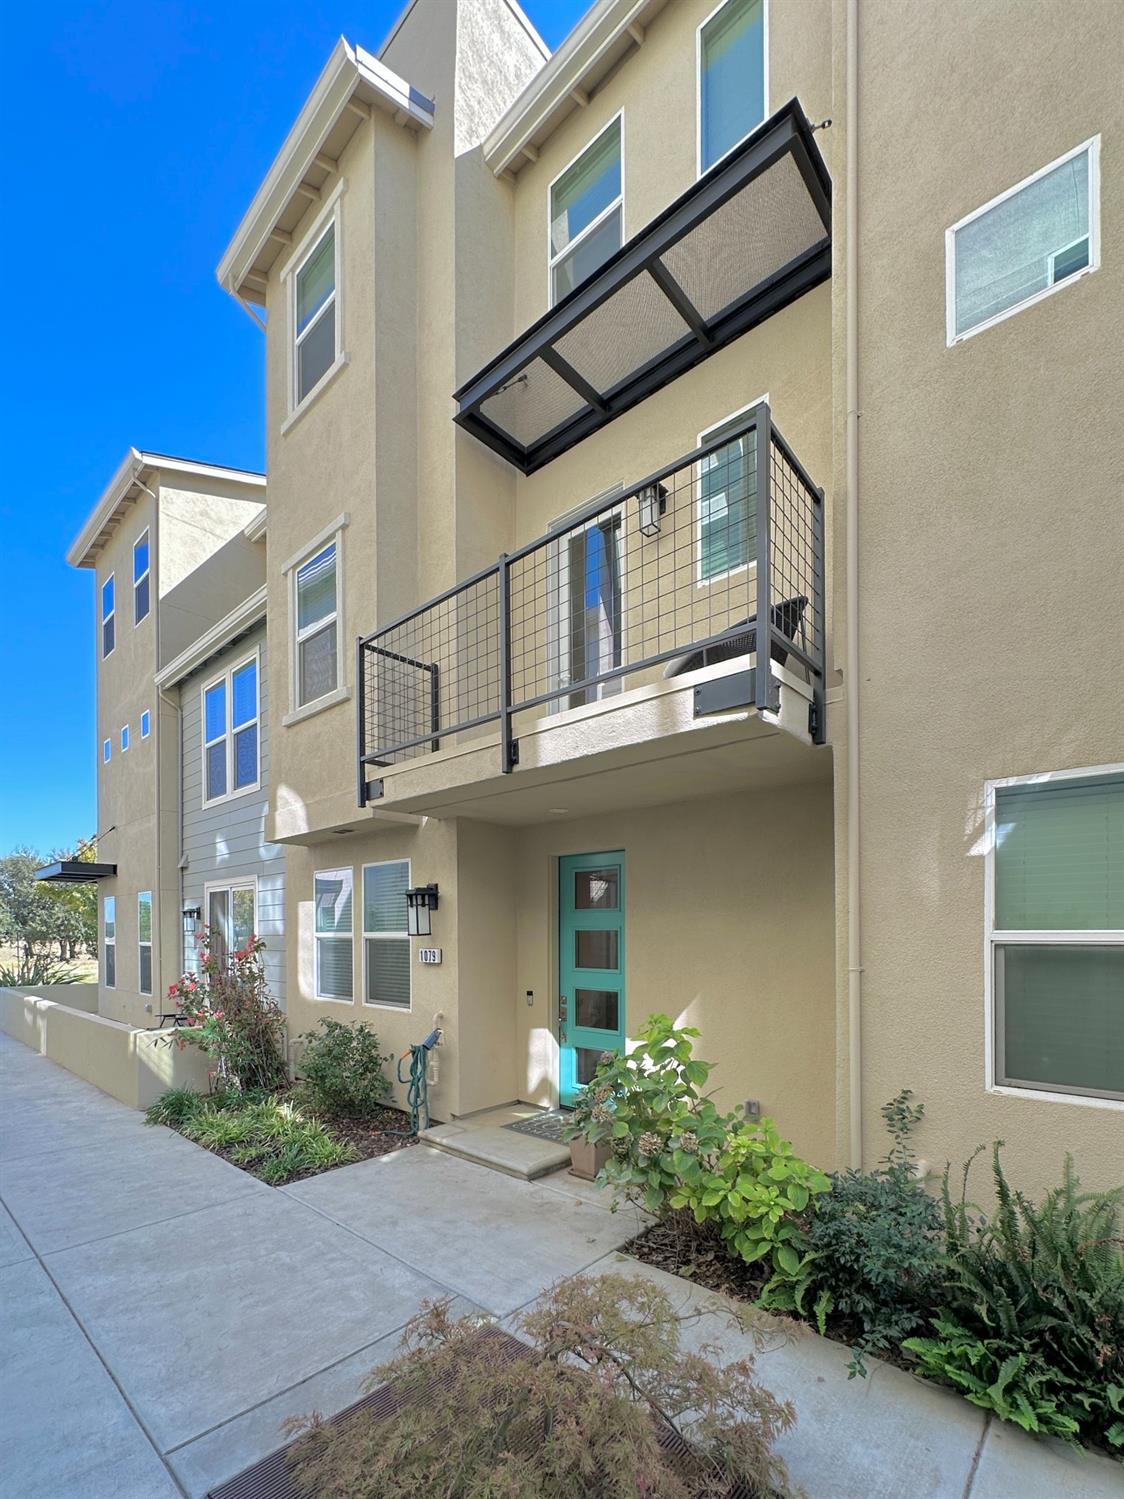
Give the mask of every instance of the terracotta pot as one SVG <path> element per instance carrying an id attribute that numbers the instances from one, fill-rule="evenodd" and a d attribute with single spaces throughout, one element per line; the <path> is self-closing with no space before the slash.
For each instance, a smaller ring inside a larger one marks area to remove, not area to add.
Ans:
<path id="1" fill-rule="evenodd" d="M 609 1142 L 590 1143 L 580 1138 L 575 1138 L 570 1142 L 572 1174 L 582 1179 L 592 1181 L 609 1159 L 611 1148 Z"/>

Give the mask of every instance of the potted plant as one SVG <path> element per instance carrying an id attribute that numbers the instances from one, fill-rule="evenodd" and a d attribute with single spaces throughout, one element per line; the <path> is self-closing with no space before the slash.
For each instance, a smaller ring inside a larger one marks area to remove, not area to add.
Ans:
<path id="1" fill-rule="evenodd" d="M 613 1113 L 611 1105 L 613 1087 L 600 1083 L 596 1075 L 594 1080 L 580 1095 L 573 1109 L 570 1123 L 565 1132 L 571 1150 L 571 1173 L 581 1179 L 591 1181 L 595 1180 L 612 1155 L 611 1132 Z M 602 1058 L 602 1064 L 615 1059 L 607 1052 Z"/>

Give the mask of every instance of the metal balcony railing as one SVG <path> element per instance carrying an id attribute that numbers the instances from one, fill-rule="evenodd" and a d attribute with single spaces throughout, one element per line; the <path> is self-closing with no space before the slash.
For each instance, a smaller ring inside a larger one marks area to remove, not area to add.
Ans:
<path id="1" fill-rule="evenodd" d="M 804 678 L 810 686 L 809 730 L 822 743 L 825 641 L 824 498 L 761 404 L 697 449 L 627 489 L 610 492 L 537 539 L 357 642 L 359 804 L 369 801 L 368 770 L 426 755 L 498 723 L 501 767 L 506 774 L 518 764 L 518 725 L 531 717 L 612 697 L 631 678 L 659 679 L 733 657 L 754 656 L 756 669 L 773 659 Z M 754 669 L 753 704 L 760 710 L 778 709 L 778 686 L 771 670 Z"/>

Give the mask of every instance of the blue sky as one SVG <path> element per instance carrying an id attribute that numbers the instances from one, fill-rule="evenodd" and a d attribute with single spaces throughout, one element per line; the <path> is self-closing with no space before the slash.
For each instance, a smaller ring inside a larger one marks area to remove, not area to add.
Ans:
<path id="1" fill-rule="evenodd" d="M 401 7 L 398 0 L 253 0 L 198 6 L 167 0 L 110 0 L 84 5 L 59 3 L 0 7 L 0 114 L 8 201 L 3 241 L 6 350 L 0 365 L 0 517 L 5 538 L 0 663 L 0 853 L 24 842 L 45 852 L 95 830 L 92 574 L 68 569 L 63 554 L 130 445 L 255 469 L 263 464 L 263 354 L 261 334 L 214 280 L 216 263 L 339 35 L 376 50 Z M 524 7 L 552 49 L 586 9 L 587 0 L 524 0 Z"/>

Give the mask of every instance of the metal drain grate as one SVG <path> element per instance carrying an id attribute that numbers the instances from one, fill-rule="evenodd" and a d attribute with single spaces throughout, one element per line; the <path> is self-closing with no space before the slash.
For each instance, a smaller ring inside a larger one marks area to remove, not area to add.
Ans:
<path id="1" fill-rule="evenodd" d="M 563 1131 L 570 1121 L 571 1117 L 569 1111 L 553 1110 L 548 1112 L 506 1124 L 503 1128 L 542 1140 L 564 1143 Z"/>

